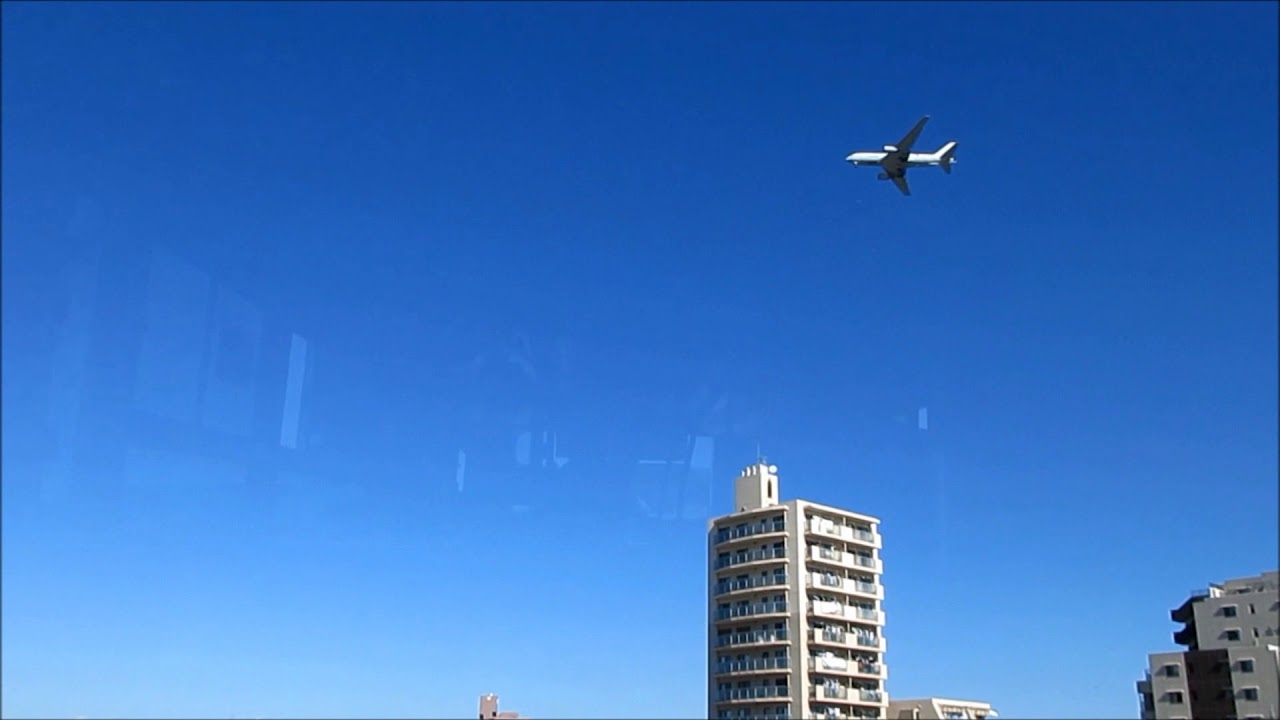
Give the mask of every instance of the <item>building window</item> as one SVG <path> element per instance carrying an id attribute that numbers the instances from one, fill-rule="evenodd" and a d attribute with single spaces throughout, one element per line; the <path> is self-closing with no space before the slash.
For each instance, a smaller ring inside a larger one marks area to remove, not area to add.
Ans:
<path id="1" fill-rule="evenodd" d="M 1164 667 L 1165 672 L 1164 674 L 1168 677 L 1180 677 L 1181 673 L 1181 667 L 1175 664 L 1169 664 Z"/>
<path id="2" fill-rule="evenodd" d="M 1242 698 L 1247 701 L 1257 701 L 1259 696 L 1258 688 L 1244 688 L 1242 691 Z"/>
<path id="3" fill-rule="evenodd" d="M 1237 607 L 1233 605 L 1229 605 L 1222 608 L 1222 615 L 1225 617 L 1237 617 Z"/>
<path id="4" fill-rule="evenodd" d="M 1224 636 L 1227 641 L 1239 641 L 1241 637 L 1239 629 L 1231 629 L 1225 631 Z"/>
<path id="5" fill-rule="evenodd" d="M 1167 694 L 1167 699 L 1170 704 L 1183 704 L 1184 700 L 1182 692 L 1176 691 L 1172 691 Z"/>

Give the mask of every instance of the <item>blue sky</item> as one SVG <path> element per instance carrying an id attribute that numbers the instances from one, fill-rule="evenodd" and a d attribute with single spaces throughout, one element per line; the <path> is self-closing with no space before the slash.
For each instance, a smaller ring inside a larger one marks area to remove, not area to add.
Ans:
<path id="1" fill-rule="evenodd" d="M 699 717 L 705 709 L 705 519 L 728 511 L 731 478 L 762 449 L 782 470 L 781 494 L 844 506 L 883 518 L 890 695 L 988 699 L 1007 717 L 1132 717 L 1146 653 L 1172 647 L 1168 611 L 1198 585 L 1277 567 L 1277 8 L 1271 3 L 386 4 L 5 3 L 3 11 L 3 713 L 7 716 L 470 717 L 482 692 L 532 717 Z M 922 149 L 960 140 L 956 171 L 913 170 L 910 199 L 842 157 L 895 140 L 928 112 Z"/>

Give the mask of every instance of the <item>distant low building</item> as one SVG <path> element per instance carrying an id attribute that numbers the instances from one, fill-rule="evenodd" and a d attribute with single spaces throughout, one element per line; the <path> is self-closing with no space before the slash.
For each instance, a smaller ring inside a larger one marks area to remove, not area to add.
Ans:
<path id="1" fill-rule="evenodd" d="M 522 719 L 518 712 L 511 711 L 498 711 L 498 704 L 499 699 L 497 695 L 492 693 L 480 696 L 479 707 L 479 720 L 528 720 Z"/>
<path id="2" fill-rule="evenodd" d="M 888 718 L 906 720 L 984 720 L 988 718 L 996 718 L 998 714 L 989 703 L 974 701 L 940 698 L 907 699 L 899 700 L 891 698 L 888 704 Z"/>

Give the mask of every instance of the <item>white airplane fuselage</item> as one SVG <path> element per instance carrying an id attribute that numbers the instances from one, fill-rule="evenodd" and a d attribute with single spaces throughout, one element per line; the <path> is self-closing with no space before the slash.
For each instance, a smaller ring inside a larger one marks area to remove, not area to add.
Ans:
<path id="1" fill-rule="evenodd" d="M 958 143 L 954 140 L 947 142 L 934 152 L 912 152 L 912 148 L 928 119 L 927 115 L 920 119 L 901 141 L 894 145 L 885 144 L 881 150 L 861 150 L 850 153 L 845 159 L 855 166 L 879 166 L 882 170 L 879 176 L 879 180 L 891 180 L 904 195 L 911 195 L 906 175 L 907 170 L 913 167 L 922 167 L 933 166 L 940 167 L 944 173 L 950 174 L 952 165 L 955 161 L 955 151 Z"/>
<path id="2" fill-rule="evenodd" d="M 848 156 L 846 160 L 856 166 L 883 166 L 885 159 L 892 154 L 886 151 L 855 151 Z M 924 153 L 914 152 L 908 154 L 907 160 L 899 166 L 903 167 L 940 166 L 945 152 Z M 898 165 L 897 161 L 890 164 Z M 954 158 L 950 162 L 955 163 Z"/>

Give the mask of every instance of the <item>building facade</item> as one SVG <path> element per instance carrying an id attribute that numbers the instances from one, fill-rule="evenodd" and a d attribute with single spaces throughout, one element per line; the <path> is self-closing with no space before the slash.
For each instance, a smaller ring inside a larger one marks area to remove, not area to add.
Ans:
<path id="1" fill-rule="evenodd" d="M 997 717 L 998 714 L 989 703 L 973 701 L 931 697 L 918 699 L 891 700 L 888 707 L 889 717 L 898 720 L 984 720 Z"/>
<path id="2" fill-rule="evenodd" d="M 1189 720 L 1193 718 L 1211 718 L 1227 720 L 1255 720 L 1280 718 L 1280 572 L 1270 572 L 1254 577 L 1235 579 L 1195 593 L 1170 614 L 1173 621 L 1184 625 L 1172 637 L 1185 650 L 1150 654 L 1146 676 L 1137 684 L 1143 720 Z"/>
<path id="3" fill-rule="evenodd" d="M 525 720 L 517 712 L 511 711 L 499 711 L 498 706 L 499 697 L 495 694 L 490 693 L 480 696 L 479 702 L 479 720 Z"/>
<path id="4" fill-rule="evenodd" d="M 762 461 L 747 467 L 734 483 L 734 512 L 709 522 L 708 655 L 708 718 L 719 720 L 746 718 L 886 718 L 887 709 L 882 569 L 878 518 L 803 500 L 779 501 L 777 468 Z"/>

